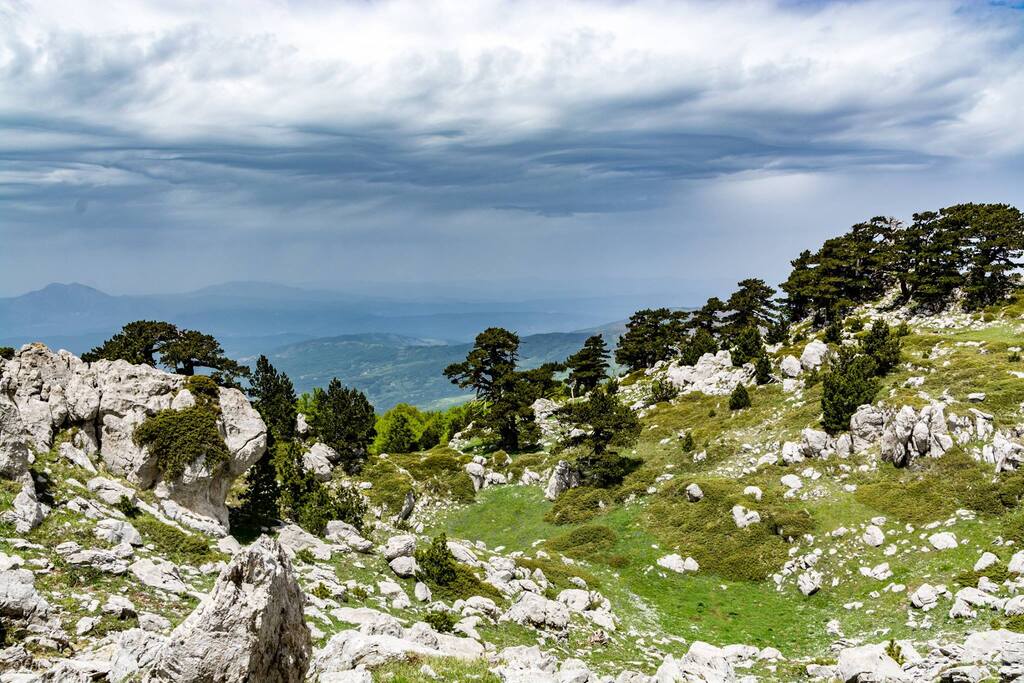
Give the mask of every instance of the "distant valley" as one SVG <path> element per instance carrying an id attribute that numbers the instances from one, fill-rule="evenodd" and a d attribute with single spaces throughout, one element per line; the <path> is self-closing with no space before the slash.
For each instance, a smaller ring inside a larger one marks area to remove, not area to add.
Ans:
<path id="1" fill-rule="evenodd" d="M 333 377 L 364 392 L 380 411 L 404 401 L 426 408 L 443 407 L 470 397 L 442 376 L 443 367 L 464 358 L 474 336 L 488 326 L 502 326 L 521 334 L 524 367 L 562 360 L 577 350 L 588 335 L 601 332 L 612 347 L 625 324 L 606 321 L 625 318 L 636 307 L 630 297 L 551 298 L 520 301 L 461 301 L 439 298 L 428 301 L 306 289 L 265 283 L 243 282 L 219 285 L 181 294 L 114 296 L 81 284 L 54 284 L 16 297 L 0 298 L 0 346 L 17 346 L 36 340 L 80 354 L 101 343 L 128 321 L 143 319 L 163 320 L 215 335 L 229 356 L 249 365 L 262 353 L 292 378 L 299 393 L 327 383 Z"/>

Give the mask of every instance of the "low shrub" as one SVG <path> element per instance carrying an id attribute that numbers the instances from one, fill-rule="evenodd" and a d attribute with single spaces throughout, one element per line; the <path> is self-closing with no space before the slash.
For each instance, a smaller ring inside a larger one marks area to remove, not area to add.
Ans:
<path id="1" fill-rule="evenodd" d="M 434 630 L 443 633 L 451 633 L 458 620 L 454 614 L 445 610 L 434 610 L 427 613 L 424 619 Z"/>
<path id="2" fill-rule="evenodd" d="M 231 457 L 218 429 L 216 413 L 208 408 L 198 405 L 180 410 L 165 409 L 148 418 L 136 428 L 133 437 L 136 444 L 149 450 L 156 458 L 157 467 L 168 479 L 180 476 L 189 465 L 202 461 L 207 470 L 214 472 Z"/>
<path id="3" fill-rule="evenodd" d="M 187 534 L 158 520 L 150 515 L 139 515 L 132 523 L 143 537 L 146 542 L 154 545 L 158 553 L 178 563 L 198 564 L 215 559 L 218 555 L 211 550 L 209 540 L 201 534 Z"/>
<path id="4" fill-rule="evenodd" d="M 415 557 L 418 567 L 418 576 L 425 582 L 439 586 L 450 586 L 456 579 L 456 561 L 454 556 L 447 546 L 446 535 L 442 533 L 434 538 L 432 542 L 428 547 L 416 550 Z"/>
<path id="5" fill-rule="evenodd" d="M 133 499 L 126 496 L 121 496 L 117 503 L 115 503 L 113 507 L 130 519 L 133 519 L 139 516 L 140 510 Z"/>
<path id="6" fill-rule="evenodd" d="M 659 403 L 673 401 L 679 394 L 679 389 L 672 383 L 666 380 L 654 380 L 651 385 L 651 393 L 650 404 L 654 405 Z"/>
<path id="7" fill-rule="evenodd" d="M 878 511 L 910 523 L 924 523 L 952 513 L 959 508 L 969 509 L 981 513 L 1000 515 L 1007 511 L 1006 503 L 1015 499 L 1019 486 L 1016 475 L 995 481 L 985 467 L 960 450 L 952 450 L 939 458 L 920 460 L 915 469 L 896 468 L 889 464 L 880 464 L 877 481 L 860 484 L 854 496 L 858 501 Z M 1007 482 L 1006 491 L 1000 488 Z"/>
<path id="8" fill-rule="evenodd" d="M 295 556 L 297 560 L 306 564 L 315 564 L 316 560 L 315 556 L 310 549 L 306 548 L 302 548 L 296 552 Z"/>
<path id="9" fill-rule="evenodd" d="M 564 492 L 557 498 L 552 506 L 545 515 L 545 521 L 552 524 L 561 525 L 581 524 L 589 521 L 608 510 L 612 502 L 612 494 L 606 490 L 590 487 L 578 487 Z"/>

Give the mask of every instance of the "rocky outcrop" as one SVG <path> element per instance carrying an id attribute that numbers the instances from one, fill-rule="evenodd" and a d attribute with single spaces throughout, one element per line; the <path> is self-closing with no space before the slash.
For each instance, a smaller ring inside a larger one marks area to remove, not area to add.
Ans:
<path id="1" fill-rule="evenodd" d="M 581 480 L 580 472 L 567 461 L 561 459 L 556 465 L 551 474 L 545 490 L 545 498 L 552 501 L 558 498 L 564 491 L 580 486 Z"/>
<path id="2" fill-rule="evenodd" d="M 273 539 L 264 535 L 251 546 L 237 554 L 219 576 L 211 592 L 188 618 L 173 631 L 157 656 L 145 680 L 152 683 L 197 683 L 211 681 L 234 683 L 257 681 L 272 683 L 299 683 L 304 680 L 311 656 L 311 637 L 303 615 L 304 596 L 284 549 Z"/>
<path id="3" fill-rule="evenodd" d="M 715 354 L 703 354 L 694 366 L 690 366 L 673 363 L 668 366 L 665 372 L 666 380 L 679 389 L 681 393 L 700 392 L 707 395 L 729 395 L 739 383 L 748 384 L 754 379 L 754 367 L 750 363 L 738 368 L 733 366 L 730 351 L 720 351 Z"/>
<path id="4" fill-rule="evenodd" d="M 262 455 L 266 447 L 266 427 L 240 390 L 223 388 L 219 390 L 220 417 L 217 424 L 230 454 L 228 461 L 209 470 L 202 461 L 188 466 L 181 475 L 170 480 L 162 479 L 155 456 L 133 441 L 135 428 L 158 411 L 171 408 L 179 409 L 194 404 L 193 396 L 184 388 L 186 378 L 143 365 L 133 365 L 124 361 L 100 361 L 88 364 L 66 351 L 54 352 L 39 343 L 23 347 L 10 361 L 0 361 L 0 470 L 16 476 L 28 458 L 28 450 L 49 451 L 58 432 L 68 429 L 73 430 L 74 459 L 101 460 L 109 472 L 124 478 L 139 489 L 154 489 L 168 517 L 210 533 L 221 535 L 227 532 L 228 518 L 224 502 L 231 483 Z"/>
<path id="5" fill-rule="evenodd" d="M 898 412 L 885 422 L 881 437 L 881 458 L 899 467 L 908 466 L 918 456 L 937 457 L 945 453 L 954 443 L 949 435 L 942 404 L 935 403 L 921 409 L 920 414 L 909 406 L 902 407 Z"/>

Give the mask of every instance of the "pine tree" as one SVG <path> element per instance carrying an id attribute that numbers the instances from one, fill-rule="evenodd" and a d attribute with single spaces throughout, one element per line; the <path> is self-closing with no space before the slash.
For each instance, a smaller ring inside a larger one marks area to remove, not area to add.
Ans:
<path id="1" fill-rule="evenodd" d="M 750 407 L 751 401 L 748 390 L 741 381 L 736 386 L 730 396 L 729 403 L 729 409 L 733 411 L 739 410 Z"/>
<path id="2" fill-rule="evenodd" d="M 270 363 L 266 357 L 261 355 L 257 360 L 256 368 L 251 377 L 248 392 L 254 407 L 260 415 L 267 427 L 267 451 L 248 471 L 246 479 L 247 487 L 241 494 L 241 513 L 251 519 L 270 521 L 277 519 L 280 514 L 279 506 L 281 489 L 278 483 L 279 474 L 275 456 L 276 444 L 288 444 L 294 439 L 296 419 L 296 396 L 291 380 L 283 373 L 279 373 Z"/>
<path id="3" fill-rule="evenodd" d="M 748 362 L 754 361 L 759 357 L 764 355 L 765 351 L 761 335 L 756 327 L 747 327 L 738 334 L 735 345 L 732 351 L 732 361 L 734 366 L 739 367 Z"/>
<path id="4" fill-rule="evenodd" d="M 702 307 L 692 313 L 687 323 L 687 327 L 695 333 L 702 330 L 713 338 L 717 338 L 724 322 L 722 315 L 727 309 L 725 303 L 717 297 L 710 297 Z"/>
<path id="5" fill-rule="evenodd" d="M 875 371 L 878 376 L 883 376 L 887 374 L 899 364 L 902 350 L 902 339 L 888 325 L 881 321 L 875 321 L 872 326 L 863 336 L 860 341 L 860 352 L 871 358 L 875 364 Z"/>
<path id="6" fill-rule="evenodd" d="M 375 436 L 375 427 L 376 419 L 373 407 L 362 392 L 356 389 L 344 387 L 337 378 L 332 378 L 326 390 L 318 388 L 313 393 L 313 410 L 309 425 L 321 440 L 337 452 L 346 471 L 354 472 L 366 458 L 368 454 L 368 448 Z"/>
<path id="7" fill-rule="evenodd" d="M 676 346 L 682 339 L 683 333 L 682 314 L 673 312 L 666 308 L 644 309 L 636 312 L 629 319 L 626 332 L 621 336 L 615 354 L 616 362 L 627 367 L 632 371 L 653 367 L 658 361 L 666 360 L 673 356 L 676 351 Z"/>
<path id="8" fill-rule="evenodd" d="M 812 310 L 812 306 L 816 293 L 817 274 L 814 268 L 817 264 L 815 256 L 808 250 L 804 250 L 798 257 L 791 262 L 792 270 L 786 281 L 780 285 L 780 289 L 785 293 L 784 306 L 790 320 L 796 322 L 806 317 Z"/>
<path id="9" fill-rule="evenodd" d="M 771 380 L 771 363 L 767 353 L 762 353 L 757 358 L 755 362 L 755 380 L 758 385 L 763 385 L 768 384 Z"/>
<path id="10" fill-rule="evenodd" d="M 525 371 L 517 371 L 519 337 L 510 331 L 499 328 L 489 328 L 478 335 L 465 361 L 445 367 L 444 374 L 453 383 L 463 388 L 473 388 L 486 410 L 480 420 L 498 435 L 498 447 L 508 451 L 518 451 L 521 446 L 531 443 L 539 436 L 535 425 L 532 405 L 538 398 L 550 396 L 558 385 L 553 376 L 564 367 L 559 364 L 547 364 Z"/>
<path id="11" fill-rule="evenodd" d="M 382 437 L 379 441 L 380 452 L 393 453 L 409 453 L 417 447 L 417 439 L 410 423 L 409 417 L 401 412 L 394 415 L 383 427 Z"/>
<path id="12" fill-rule="evenodd" d="M 767 327 L 773 322 L 777 307 L 773 300 L 775 291 L 762 280 L 754 278 L 748 278 L 739 282 L 737 291 L 732 294 L 726 304 L 726 308 L 729 312 L 724 319 L 727 333 L 732 336 L 736 336 L 748 328 Z"/>
<path id="13" fill-rule="evenodd" d="M 293 384 L 287 375 L 276 370 L 265 356 L 261 355 L 257 360 L 256 367 L 250 379 L 250 386 L 247 392 L 252 400 L 253 406 L 260 414 L 273 438 L 278 441 L 286 442 L 294 438 L 297 414 L 297 399 Z"/>
<path id="14" fill-rule="evenodd" d="M 823 390 L 821 402 L 823 416 L 822 423 L 827 432 L 835 434 L 849 428 L 850 419 L 859 406 L 872 402 L 879 389 L 875 362 L 871 357 L 858 353 L 849 347 L 844 346 L 840 348 L 833 364 L 822 380 Z"/>
<path id="15" fill-rule="evenodd" d="M 695 365 L 702 355 L 710 353 L 713 354 L 720 350 L 718 344 L 713 336 L 705 328 L 697 328 L 690 338 L 684 341 L 681 351 L 680 358 L 680 362 L 684 365 Z"/>
<path id="16" fill-rule="evenodd" d="M 585 341 L 581 350 L 567 359 L 565 365 L 569 369 L 568 382 L 573 391 L 573 395 L 587 393 L 596 387 L 606 378 L 609 354 L 606 343 L 599 333 L 590 337 Z"/>
<path id="17" fill-rule="evenodd" d="M 277 479 L 277 472 L 272 451 L 268 450 L 249 470 L 246 476 L 246 488 L 240 495 L 241 504 L 240 511 L 247 519 L 271 522 L 279 518 L 279 509 L 280 489 Z"/>

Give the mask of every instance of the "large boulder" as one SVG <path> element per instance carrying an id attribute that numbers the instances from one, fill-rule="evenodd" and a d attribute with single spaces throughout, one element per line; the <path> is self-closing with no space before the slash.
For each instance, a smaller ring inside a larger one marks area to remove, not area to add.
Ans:
<path id="1" fill-rule="evenodd" d="M 0 362 L 0 475 L 15 478 L 23 471 L 29 449 L 49 450 L 58 431 L 75 428 L 75 449 L 88 457 L 97 454 L 107 470 L 140 489 L 153 489 L 168 517 L 202 530 L 222 536 L 228 529 L 228 517 L 224 501 L 233 481 L 250 467 L 266 450 L 266 426 L 240 390 L 223 388 L 219 389 L 220 414 L 217 425 L 231 457 L 211 471 L 203 462 L 193 463 L 174 479 L 162 478 L 156 456 L 134 442 L 134 430 L 150 416 L 164 409 L 181 409 L 194 404 L 194 398 L 185 387 L 186 378 L 145 365 L 134 365 L 121 360 L 86 363 L 66 351 L 54 352 L 39 343 L 22 347 L 11 360 Z"/>
<path id="2" fill-rule="evenodd" d="M 828 346 L 824 342 L 817 340 L 813 340 L 805 346 L 800 358 L 800 364 L 804 370 L 811 371 L 819 369 L 822 365 L 829 352 Z"/>
<path id="3" fill-rule="evenodd" d="M 859 453 L 871 447 L 881 437 L 885 423 L 885 415 L 881 410 L 870 404 L 866 404 L 858 407 L 850 421 L 853 452 Z"/>
<path id="4" fill-rule="evenodd" d="M 149 682 L 198 683 L 212 681 L 223 683 L 243 683 L 253 681 L 272 683 L 302 683 L 311 658 L 311 637 L 303 615 L 304 595 L 297 581 L 286 553 L 278 542 L 267 536 L 263 536 L 249 547 L 238 553 L 221 573 L 209 595 L 169 636 L 144 680 Z"/>
<path id="5" fill-rule="evenodd" d="M 846 648 L 840 651 L 838 659 L 839 679 L 845 683 L 894 683 L 900 681 L 908 680 L 899 664 L 887 654 L 883 645 L 879 644 L 870 644 L 856 647 Z"/>

